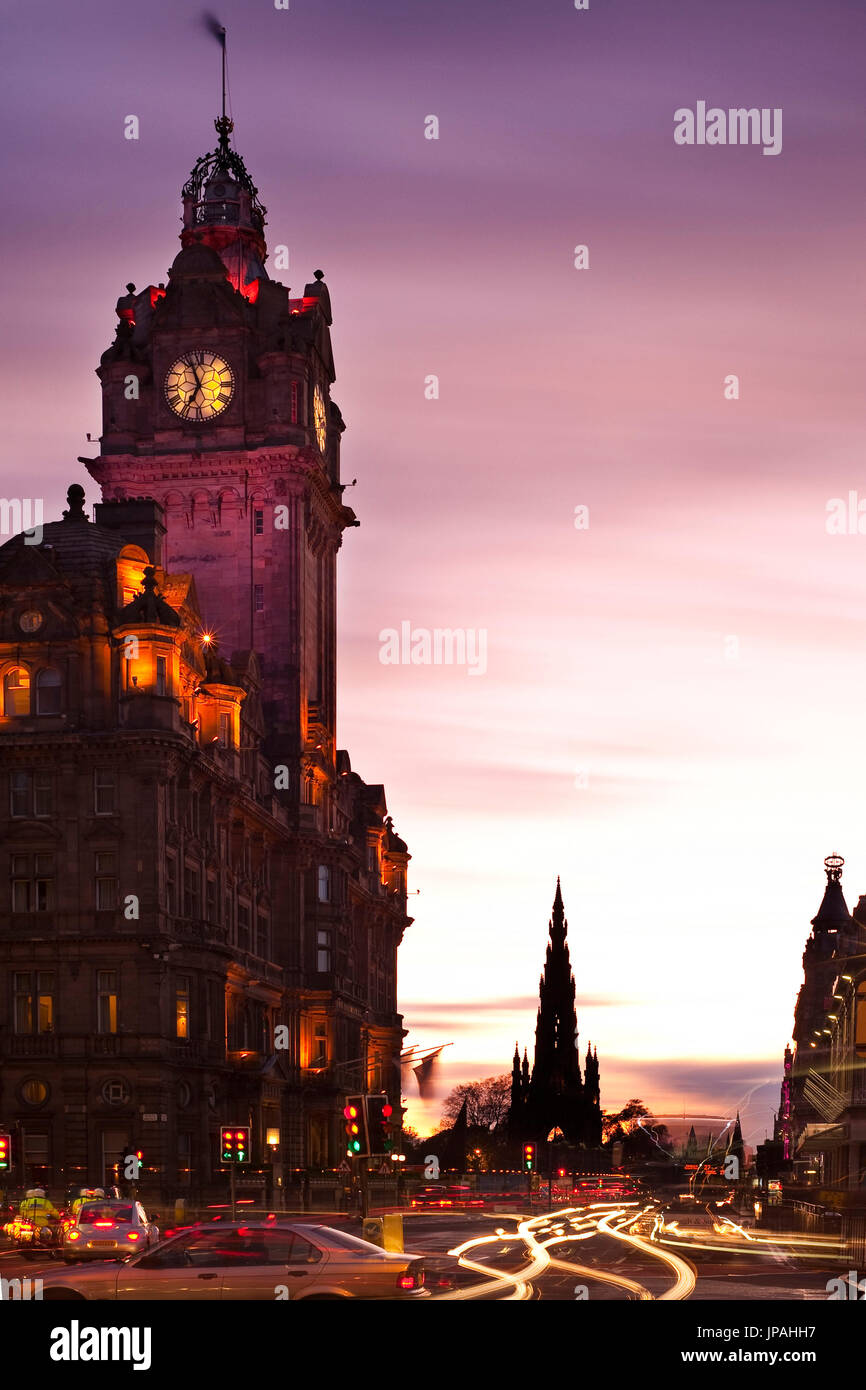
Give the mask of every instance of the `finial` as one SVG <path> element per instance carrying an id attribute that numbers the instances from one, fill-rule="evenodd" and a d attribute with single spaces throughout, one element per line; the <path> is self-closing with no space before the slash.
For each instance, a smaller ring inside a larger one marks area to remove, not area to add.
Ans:
<path id="1" fill-rule="evenodd" d="M 320 269 L 314 270 L 314 278 L 319 281 L 324 280 L 324 272 Z"/>
<path id="2" fill-rule="evenodd" d="M 87 522 L 87 518 L 84 512 L 85 491 L 79 484 L 71 484 L 67 491 L 68 509 L 63 511 L 63 520 L 71 522 Z"/>
<path id="3" fill-rule="evenodd" d="M 840 882 L 842 871 L 845 862 L 843 857 L 834 853 L 824 859 L 825 872 L 826 871 L 828 882 Z"/>

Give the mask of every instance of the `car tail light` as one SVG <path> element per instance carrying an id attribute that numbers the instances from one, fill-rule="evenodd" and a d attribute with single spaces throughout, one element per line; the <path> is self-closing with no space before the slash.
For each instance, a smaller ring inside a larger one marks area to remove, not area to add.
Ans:
<path id="1" fill-rule="evenodd" d="M 424 1269 L 413 1272 L 407 1271 L 400 1275 L 397 1282 L 397 1286 L 402 1290 L 410 1290 L 422 1287 L 425 1281 Z"/>
<path id="2" fill-rule="evenodd" d="M 136 1231 L 129 1231 L 127 1238 L 132 1241 L 137 1241 L 140 1237 L 140 1233 Z"/>
<path id="3" fill-rule="evenodd" d="M 100 1221 L 98 1220 L 93 1223 L 94 1227 L 103 1228 L 110 1228 L 114 1226 L 114 1222 L 110 1220 L 104 1220 Z"/>
<path id="4" fill-rule="evenodd" d="M 78 1231 L 73 1231 L 69 1233 L 68 1239 L 72 1242 L 81 1238 L 81 1233 Z"/>

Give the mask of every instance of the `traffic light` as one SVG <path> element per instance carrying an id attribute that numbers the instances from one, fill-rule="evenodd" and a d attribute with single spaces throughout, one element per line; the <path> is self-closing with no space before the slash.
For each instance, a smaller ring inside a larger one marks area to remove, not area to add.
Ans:
<path id="1" fill-rule="evenodd" d="M 535 1171 L 536 1161 L 536 1151 L 537 1147 L 535 1143 L 525 1143 L 523 1147 L 523 1153 L 524 1167 L 525 1171 L 530 1172 Z"/>
<path id="2" fill-rule="evenodd" d="M 393 1111 L 387 1095 L 383 1094 L 366 1095 L 365 1102 L 369 1151 L 371 1155 L 389 1154 L 393 1145 L 391 1129 Z"/>
<path id="3" fill-rule="evenodd" d="M 250 1140 L 251 1132 L 249 1127 L 235 1126 L 221 1127 L 220 1135 L 221 1141 L 221 1163 L 226 1164 L 250 1164 L 251 1145 Z"/>
<path id="4" fill-rule="evenodd" d="M 11 1137 L 6 1131 L 0 1134 L 0 1172 L 9 1172 L 11 1169 Z"/>
<path id="5" fill-rule="evenodd" d="M 348 1097 L 344 1110 L 347 1156 L 356 1157 L 367 1152 L 363 1100 L 361 1096 Z"/>

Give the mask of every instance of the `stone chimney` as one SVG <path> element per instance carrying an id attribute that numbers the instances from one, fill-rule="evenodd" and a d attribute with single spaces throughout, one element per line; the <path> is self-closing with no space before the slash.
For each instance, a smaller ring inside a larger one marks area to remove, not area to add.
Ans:
<path id="1" fill-rule="evenodd" d="M 99 503 L 94 508 L 94 520 L 97 525 L 119 532 L 128 542 L 138 545 L 144 549 L 153 565 L 161 567 L 163 563 L 163 539 L 166 532 L 163 507 L 154 498 L 140 497 Z"/>

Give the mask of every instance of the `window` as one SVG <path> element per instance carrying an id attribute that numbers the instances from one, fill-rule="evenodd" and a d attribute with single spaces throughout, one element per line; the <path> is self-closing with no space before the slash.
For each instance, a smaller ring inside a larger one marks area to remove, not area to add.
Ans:
<path id="1" fill-rule="evenodd" d="M 167 661 L 165 657 L 156 657 L 156 694 L 162 696 L 166 695 L 167 691 Z"/>
<path id="2" fill-rule="evenodd" d="M 184 871 L 184 907 L 183 916 L 190 918 L 198 918 L 200 914 L 200 872 L 198 866 L 185 864 Z"/>
<path id="3" fill-rule="evenodd" d="M 15 817 L 28 817 L 32 815 L 46 817 L 53 814 L 53 782 L 50 772 L 21 772 L 10 773 L 10 816 Z"/>
<path id="4" fill-rule="evenodd" d="M 117 972 L 113 970 L 97 971 L 97 1033 L 102 1034 L 116 1034 L 118 1030 L 118 1011 Z"/>
<path id="5" fill-rule="evenodd" d="M 318 901 L 322 903 L 329 903 L 331 899 L 331 893 L 330 868 L 326 865 L 319 865 L 318 870 L 317 885 Z"/>
<path id="6" fill-rule="evenodd" d="M 18 667 L 8 671 L 4 677 L 4 716 L 25 716 L 30 714 L 30 676 L 26 669 Z"/>
<path id="7" fill-rule="evenodd" d="M 328 1066 L 328 1036 L 327 1023 L 323 1020 L 314 1022 L 313 1029 L 311 1068 L 323 1068 Z"/>
<path id="8" fill-rule="evenodd" d="M 118 899 L 118 880 L 116 874 L 116 853 L 112 851 L 101 851 L 95 853 L 95 867 L 96 909 L 100 911 L 108 911 L 113 910 L 117 907 Z"/>
<path id="9" fill-rule="evenodd" d="M 26 1034 L 51 1034 L 54 1030 L 54 972 L 14 972 L 14 1032 Z"/>
<path id="10" fill-rule="evenodd" d="M 250 909 L 249 904 L 238 901 L 238 927 L 237 934 L 239 947 L 250 950 Z"/>
<path id="11" fill-rule="evenodd" d="M 51 774 L 47 772 L 35 772 L 33 778 L 34 813 L 36 817 L 47 817 L 52 815 L 54 811 L 53 786 L 53 780 Z"/>
<path id="12" fill-rule="evenodd" d="M 189 1031 L 190 1017 L 190 977 L 182 976 L 177 979 L 176 992 L 176 1037 L 180 1039 L 188 1039 L 190 1035 Z"/>
<path id="13" fill-rule="evenodd" d="M 219 714 L 219 733 L 218 737 L 219 745 L 224 748 L 230 747 L 232 742 L 231 735 L 231 713 L 224 712 Z"/>
<path id="14" fill-rule="evenodd" d="M 298 383 L 296 380 L 291 382 L 291 424 L 298 424 Z"/>
<path id="15" fill-rule="evenodd" d="M 172 914 L 177 913 L 177 866 L 175 856 L 167 853 L 166 860 L 166 902 L 167 910 Z"/>
<path id="16" fill-rule="evenodd" d="M 111 1078 L 104 1082 L 101 1091 L 102 1097 L 107 1105 L 119 1105 L 128 1104 L 131 1097 L 130 1087 L 123 1078 Z M 103 1145 L 109 1136 L 103 1135 Z M 117 1152 L 123 1152 L 119 1148 Z"/>
<path id="17" fill-rule="evenodd" d="M 12 772 L 10 776 L 10 813 L 12 817 L 25 817 L 30 815 L 32 802 L 31 787 L 31 774 L 24 772 Z"/>
<path id="18" fill-rule="evenodd" d="M 62 704 L 62 679 L 59 671 L 53 668 L 45 668 L 38 672 L 36 680 L 36 709 L 37 715 L 51 715 L 60 713 Z"/>
<path id="19" fill-rule="evenodd" d="M 254 586 L 254 596 L 255 612 L 261 612 L 264 610 L 264 586 L 259 584 Z"/>
<path id="20" fill-rule="evenodd" d="M 27 1105 L 39 1106 L 45 1103 L 49 1095 L 49 1086 L 40 1079 L 30 1078 L 21 1085 L 20 1092 L 21 1098 Z"/>
<path id="21" fill-rule="evenodd" d="M 12 912 L 42 912 L 51 910 L 53 904 L 54 856 L 49 854 L 12 855 L 11 862 L 12 892 Z"/>
<path id="22" fill-rule="evenodd" d="M 116 772 L 108 769 L 96 769 L 94 773 L 94 809 L 96 815 L 112 815 L 116 813 Z"/>
<path id="23" fill-rule="evenodd" d="M 254 509 L 254 534 L 261 537 L 264 533 L 264 513 L 263 509 Z"/>
<path id="24" fill-rule="evenodd" d="M 331 930 L 318 930 L 317 935 L 317 971 L 321 973 L 331 972 Z"/>
<path id="25" fill-rule="evenodd" d="M 217 883 L 215 878 L 208 876 L 206 886 L 206 920 L 212 923 L 217 922 Z"/>
<path id="26" fill-rule="evenodd" d="M 261 914 L 257 914 L 256 921 L 256 934 L 255 953 L 262 958 L 267 958 L 269 953 L 269 922 L 267 917 Z"/>

